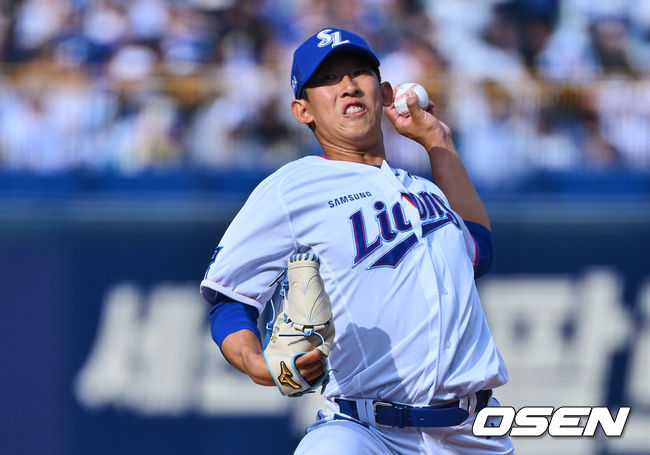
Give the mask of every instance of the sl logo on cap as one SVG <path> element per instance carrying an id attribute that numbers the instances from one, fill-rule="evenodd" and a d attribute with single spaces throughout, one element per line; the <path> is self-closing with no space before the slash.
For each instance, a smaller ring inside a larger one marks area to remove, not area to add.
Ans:
<path id="1" fill-rule="evenodd" d="M 323 30 L 317 34 L 317 38 L 321 40 L 318 44 L 318 47 L 327 47 L 331 42 L 332 48 L 345 43 L 349 43 L 349 40 L 341 41 L 341 32 L 337 31 L 333 33 L 329 33 L 333 30 L 328 28 Z"/>

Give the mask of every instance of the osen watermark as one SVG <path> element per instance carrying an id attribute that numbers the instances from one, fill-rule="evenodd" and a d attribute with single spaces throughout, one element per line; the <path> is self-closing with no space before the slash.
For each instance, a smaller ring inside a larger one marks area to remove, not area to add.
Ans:
<path id="1" fill-rule="evenodd" d="M 473 434 L 477 436 L 501 436 L 508 434 L 515 437 L 520 436 L 540 436 L 546 433 L 556 437 L 570 436 L 577 437 L 594 437 L 597 427 L 601 427 L 605 435 L 609 437 L 619 437 L 622 433 L 630 413 L 630 407 L 620 407 L 614 418 L 607 407 L 561 407 L 557 408 L 538 406 L 522 407 L 518 412 L 513 407 L 485 407 L 476 416 L 473 426 Z M 497 426 L 492 421 L 489 425 L 487 420 L 493 417 L 499 418 L 500 422 Z"/>

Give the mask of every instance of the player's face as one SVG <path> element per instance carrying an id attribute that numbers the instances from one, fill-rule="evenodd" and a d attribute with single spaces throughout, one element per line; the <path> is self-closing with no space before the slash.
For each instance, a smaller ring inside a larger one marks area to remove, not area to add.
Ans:
<path id="1" fill-rule="evenodd" d="M 315 132 L 319 140 L 336 145 L 349 146 L 362 148 L 371 147 L 382 140 L 381 127 L 381 117 L 384 105 L 391 104 L 392 90 L 389 84 L 380 85 L 378 78 L 371 64 L 354 54 L 343 54 L 329 58 L 319 67 L 306 86 L 306 100 L 305 107 L 308 123 L 314 122 Z"/>

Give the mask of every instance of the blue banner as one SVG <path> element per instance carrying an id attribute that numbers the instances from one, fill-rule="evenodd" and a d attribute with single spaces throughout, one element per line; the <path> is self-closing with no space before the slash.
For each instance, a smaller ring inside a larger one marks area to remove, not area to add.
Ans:
<path id="1" fill-rule="evenodd" d="M 17 223 L 3 226 L 0 239 L 2 316 L 0 352 L 5 366 L 0 376 L 2 431 L 0 452 L 40 454 L 142 454 L 284 454 L 291 453 L 321 404 L 318 395 L 287 400 L 273 388 L 260 387 L 226 363 L 210 338 L 207 322 L 208 308 L 198 294 L 199 281 L 229 218 L 215 216 L 215 221 L 171 223 L 115 221 L 98 223 L 80 219 L 28 225 Z M 493 333 L 510 371 L 511 382 L 495 393 L 502 403 L 517 408 L 528 405 L 563 406 L 632 406 L 631 416 L 622 438 L 518 438 L 514 442 L 520 453 L 625 454 L 648 453 L 647 429 L 650 425 L 650 388 L 647 379 L 650 344 L 650 258 L 649 223 L 564 223 L 498 222 L 494 223 L 495 260 L 492 272 L 478 283 Z"/>

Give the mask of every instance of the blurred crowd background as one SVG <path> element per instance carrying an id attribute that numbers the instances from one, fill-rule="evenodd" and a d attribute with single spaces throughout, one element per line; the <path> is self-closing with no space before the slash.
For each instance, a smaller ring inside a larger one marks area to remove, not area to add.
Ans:
<path id="1" fill-rule="evenodd" d="M 326 25 L 350 29 L 366 37 L 381 59 L 382 78 L 394 84 L 415 81 L 424 84 L 437 106 L 438 115 L 453 127 L 459 149 L 478 186 L 485 189 L 515 189 L 544 184 L 539 176 L 620 176 L 621 185 L 650 174 L 650 0 L 597 2 L 586 0 L 242 0 L 21 0 L 3 2 L 0 20 L 0 170 L 9 174 L 48 175 L 73 172 L 128 175 L 156 172 L 202 172 L 253 169 L 271 170 L 294 158 L 319 152 L 310 132 L 291 117 L 289 73 L 293 49 L 306 37 Z M 426 155 L 385 127 L 387 150 L 391 164 L 427 175 Z"/>

